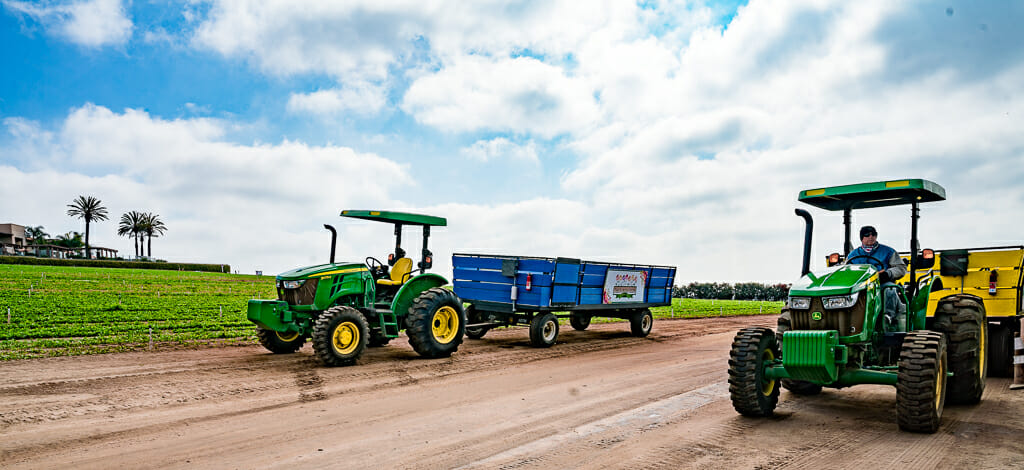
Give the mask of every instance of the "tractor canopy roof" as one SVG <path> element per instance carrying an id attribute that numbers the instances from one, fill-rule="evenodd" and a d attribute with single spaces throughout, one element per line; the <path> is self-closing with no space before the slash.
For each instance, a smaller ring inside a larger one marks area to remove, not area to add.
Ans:
<path id="1" fill-rule="evenodd" d="M 446 226 L 447 222 L 445 218 L 418 214 L 388 211 L 352 210 L 343 210 L 340 215 L 346 217 L 396 224 L 409 225 L 432 226 Z"/>
<path id="2" fill-rule="evenodd" d="M 909 179 L 905 180 L 883 181 L 805 190 L 800 192 L 798 200 L 822 209 L 833 211 L 882 207 L 925 202 L 941 201 L 946 199 L 944 188 L 933 182 L 922 179 Z"/>

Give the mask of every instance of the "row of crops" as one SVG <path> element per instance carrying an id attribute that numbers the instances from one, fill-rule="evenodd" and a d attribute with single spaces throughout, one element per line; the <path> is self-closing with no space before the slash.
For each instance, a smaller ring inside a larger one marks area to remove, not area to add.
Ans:
<path id="1" fill-rule="evenodd" d="M 252 342 L 255 337 L 252 324 L 246 320 L 245 307 L 249 298 L 272 298 L 276 296 L 272 277 L 190 272 L 71 267 L 0 265 L 0 360 L 31 357 L 82 354 L 214 343 Z"/>
<path id="2" fill-rule="evenodd" d="M 276 298 L 273 277 L 191 272 L 43 266 L 0 265 L 0 360 L 35 357 L 86 354 L 184 346 L 246 344 L 255 343 L 254 327 L 246 318 L 245 306 L 250 298 Z M 675 299 L 672 306 L 652 309 L 656 318 L 704 317 L 726 315 L 777 314 L 783 303 L 716 300 Z"/>

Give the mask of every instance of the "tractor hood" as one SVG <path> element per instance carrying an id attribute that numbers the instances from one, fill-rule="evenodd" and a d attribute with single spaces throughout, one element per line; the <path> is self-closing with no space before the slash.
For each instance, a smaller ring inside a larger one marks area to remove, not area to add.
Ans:
<path id="1" fill-rule="evenodd" d="M 339 262 L 341 263 L 325 264 L 294 269 L 278 275 L 277 280 L 298 280 L 327 275 L 331 275 L 352 272 L 364 271 L 368 269 L 365 264 L 353 262 Z"/>
<path id="2" fill-rule="evenodd" d="M 866 289 L 869 282 L 875 277 L 878 272 L 875 268 L 869 265 L 858 265 L 844 265 L 833 267 L 818 273 L 809 273 L 792 285 L 789 292 L 789 296 L 805 296 L 846 295 Z"/>

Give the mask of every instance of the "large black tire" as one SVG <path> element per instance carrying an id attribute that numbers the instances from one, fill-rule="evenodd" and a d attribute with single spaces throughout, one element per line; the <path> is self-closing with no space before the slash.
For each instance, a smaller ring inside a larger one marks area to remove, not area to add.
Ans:
<path id="1" fill-rule="evenodd" d="M 818 384 L 801 380 L 789 379 L 781 379 L 780 382 L 782 387 L 788 390 L 788 391 L 797 395 L 809 396 L 821 394 L 823 386 Z"/>
<path id="2" fill-rule="evenodd" d="M 582 331 L 586 330 L 589 326 L 591 322 L 591 317 L 588 315 L 573 315 L 569 317 L 569 322 L 572 328 L 578 331 Z"/>
<path id="3" fill-rule="evenodd" d="M 531 345 L 535 347 L 546 348 L 555 344 L 559 330 L 559 325 L 557 317 L 550 313 L 545 313 L 534 317 L 531 321 L 530 328 L 530 339 Z"/>
<path id="4" fill-rule="evenodd" d="M 256 332 L 259 343 L 267 349 L 275 354 L 289 354 L 297 352 L 305 343 L 306 337 L 298 333 L 282 333 L 258 327 Z"/>
<path id="5" fill-rule="evenodd" d="M 369 336 L 369 327 L 363 314 L 354 308 L 346 306 L 335 306 L 320 314 L 313 326 L 312 343 L 315 355 L 324 366 L 346 366 L 354 364 L 364 352 Z"/>
<path id="6" fill-rule="evenodd" d="M 994 377 L 1012 377 L 1013 371 L 1013 357 L 1014 353 L 1013 336 L 1013 331 L 1009 328 L 1005 326 L 996 324 L 990 324 L 988 330 L 987 375 Z"/>
<path id="7" fill-rule="evenodd" d="M 739 331 L 734 339 L 730 353 L 728 378 L 731 401 L 736 411 L 745 416 L 756 417 L 771 416 L 778 403 L 779 393 L 778 383 L 774 380 L 768 380 L 763 377 L 764 365 L 779 356 L 778 344 L 773 331 L 769 328 L 751 327 Z"/>
<path id="8" fill-rule="evenodd" d="M 979 403 L 985 387 L 987 359 L 987 322 L 985 308 L 981 298 L 967 294 L 955 294 L 939 300 L 934 316 L 933 329 L 946 335 L 949 366 L 954 375 L 949 380 L 947 399 L 951 405 Z"/>
<path id="9" fill-rule="evenodd" d="M 946 374 L 948 367 L 946 349 L 946 338 L 942 333 L 924 330 L 920 330 L 907 333 L 900 352 L 897 383 L 897 421 L 901 430 L 914 432 L 933 433 L 938 430 L 946 398 L 947 386 Z"/>
<path id="10" fill-rule="evenodd" d="M 489 331 L 490 327 L 466 327 L 465 332 L 466 336 L 471 339 L 480 339 Z M 465 312 L 467 321 L 467 324 L 480 323 L 482 320 L 479 314 L 473 305 L 471 305 L 465 308 Z"/>
<path id="11" fill-rule="evenodd" d="M 636 337 L 646 337 L 651 331 L 653 324 L 653 317 L 651 311 L 648 309 L 644 309 L 631 314 L 630 321 L 631 334 Z"/>
<path id="12" fill-rule="evenodd" d="M 428 358 L 436 358 L 447 357 L 456 351 L 463 340 L 465 333 L 466 316 L 460 299 L 451 291 L 441 288 L 431 288 L 421 293 L 410 306 L 405 320 L 410 344 L 417 353 Z"/>
<path id="13" fill-rule="evenodd" d="M 370 347 L 381 347 L 385 346 L 389 343 L 392 338 L 386 336 L 378 330 L 371 330 L 369 335 L 368 344 L 366 344 Z"/>

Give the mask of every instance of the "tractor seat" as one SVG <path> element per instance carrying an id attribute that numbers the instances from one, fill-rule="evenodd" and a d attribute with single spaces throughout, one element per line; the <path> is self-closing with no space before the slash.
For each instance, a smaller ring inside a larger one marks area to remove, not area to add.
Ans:
<path id="1" fill-rule="evenodd" d="M 389 286 L 400 286 L 408 279 L 412 269 L 413 261 L 409 258 L 402 257 L 396 261 L 390 272 L 390 279 L 384 278 L 379 279 L 376 281 L 378 285 Z"/>

